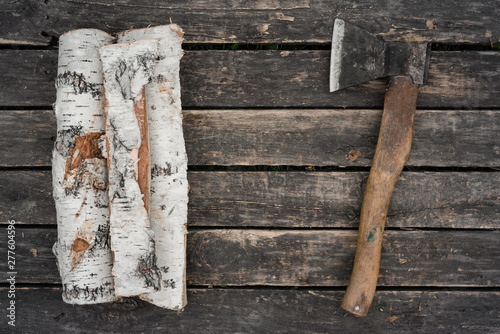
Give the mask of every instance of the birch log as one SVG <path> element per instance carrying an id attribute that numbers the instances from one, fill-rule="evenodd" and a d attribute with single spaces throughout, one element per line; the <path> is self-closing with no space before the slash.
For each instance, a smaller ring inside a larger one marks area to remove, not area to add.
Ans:
<path id="1" fill-rule="evenodd" d="M 113 38 L 100 30 L 83 29 L 71 31 L 61 36 L 59 42 L 59 64 L 56 84 L 57 96 L 54 108 L 57 121 L 57 135 L 52 160 L 53 182 L 53 193 L 57 212 L 58 238 L 53 248 L 63 285 L 63 300 L 68 303 L 77 304 L 88 304 L 115 301 L 112 273 L 112 255 L 110 250 L 107 171 L 106 160 L 101 151 L 105 130 L 105 121 L 103 109 L 102 74 L 102 66 L 99 54 L 99 47 L 112 43 Z"/>
<path id="2" fill-rule="evenodd" d="M 183 32 L 177 25 L 168 25 L 151 28 L 127 31 L 119 35 L 118 39 L 121 43 L 154 38 L 159 40 L 159 59 L 153 67 L 153 81 L 146 86 L 146 101 L 148 113 L 148 124 L 150 143 L 151 182 L 150 205 L 150 217 L 151 227 L 155 233 L 157 264 L 160 270 L 162 278 L 160 291 L 141 296 L 141 298 L 158 306 L 171 309 L 183 309 L 187 302 L 186 295 L 186 235 L 188 192 L 187 171 L 187 159 L 183 134 L 179 72 L 180 60 L 183 54 L 181 47 Z"/>
<path id="3" fill-rule="evenodd" d="M 141 95 L 145 84 L 151 80 L 153 72 L 151 67 L 158 56 L 158 40 L 150 40 L 131 43 L 123 43 L 105 46 L 100 49 L 103 65 L 106 102 L 105 108 L 108 163 L 109 167 L 109 189 L 111 248 L 114 255 L 113 273 L 116 296 L 130 296 L 157 291 L 160 286 L 160 277 L 156 263 L 154 234 L 150 228 L 149 219 L 139 184 L 139 156 L 144 139 L 143 122 L 135 113 L 144 99 Z"/>

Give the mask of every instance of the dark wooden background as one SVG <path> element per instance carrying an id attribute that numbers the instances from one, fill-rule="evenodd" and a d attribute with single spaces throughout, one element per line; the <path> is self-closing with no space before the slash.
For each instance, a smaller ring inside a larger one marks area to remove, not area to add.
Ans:
<path id="1" fill-rule="evenodd" d="M 4 312 L 7 300 L 6 225 L 9 219 L 17 222 L 17 331 L 23 333 L 100 332 L 104 333 L 223 332 L 455 333 L 500 332 L 500 62 L 500 6 L 497 0 L 403 2 L 392 0 L 373 1 L 280 0 L 170 1 L 86 0 L 0 1 L 0 208 L 1 236 L 0 295 L 1 309 L 0 332 L 10 332 Z M 54 101 L 58 35 L 74 28 L 96 28 L 111 32 L 170 23 L 178 23 L 186 31 L 181 73 L 185 134 L 190 166 L 189 181 L 191 186 L 188 231 L 188 305 L 183 313 L 160 309 L 136 299 L 94 306 L 73 306 L 62 303 L 59 278 L 51 248 L 56 236 L 55 210 L 51 192 L 50 156 L 56 130 L 51 105 Z M 386 82 L 374 81 L 333 94 L 328 93 L 330 37 L 335 16 L 353 22 L 392 41 L 433 41 L 429 85 L 420 90 L 412 153 L 394 193 L 388 216 L 378 289 L 369 315 L 361 319 L 346 314 L 339 306 L 352 266 L 361 200 L 377 138 Z M 352 162 L 350 151 L 359 151 L 362 155 Z"/>

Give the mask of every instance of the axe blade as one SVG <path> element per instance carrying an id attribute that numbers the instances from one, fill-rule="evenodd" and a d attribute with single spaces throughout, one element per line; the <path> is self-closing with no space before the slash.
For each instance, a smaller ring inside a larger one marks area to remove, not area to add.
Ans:
<path id="1" fill-rule="evenodd" d="M 351 86 L 383 77 L 399 75 L 408 75 L 413 79 L 413 83 L 417 85 L 426 85 L 429 59 L 429 45 L 425 43 L 388 43 L 375 35 L 355 25 L 348 23 L 341 19 L 336 19 L 334 23 L 331 52 L 330 83 L 330 93 Z"/>

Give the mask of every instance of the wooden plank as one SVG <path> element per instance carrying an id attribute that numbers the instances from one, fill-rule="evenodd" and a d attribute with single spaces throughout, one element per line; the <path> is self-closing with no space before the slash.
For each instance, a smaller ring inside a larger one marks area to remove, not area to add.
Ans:
<path id="1" fill-rule="evenodd" d="M 385 88 L 385 80 L 377 80 L 330 94 L 328 87 L 330 52 L 322 50 L 310 51 L 234 51 L 187 51 L 181 61 L 182 107 L 218 107 L 222 108 L 241 107 L 334 107 L 381 108 L 383 104 Z M 431 56 L 428 86 L 421 88 L 417 106 L 421 108 L 496 108 L 500 106 L 500 53 L 492 51 L 470 52 L 432 52 Z M 50 106 L 55 100 L 55 90 L 54 85 L 56 74 L 57 50 L 0 50 L 0 87 L 0 106 Z"/>
<path id="2" fill-rule="evenodd" d="M 202 111 L 193 111 L 186 115 L 186 144 L 191 165 L 268 165 L 359 166 L 370 166 L 376 145 L 381 117 L 381 113 L 368 110 L 277 110 L 269 111 L 263 110 L 231 112 L 214 110 L 209 113 Z M 500 112 L 492 111 L 419 111 L 416 116 L 412 150 L 407 165 L 412 166 L 498 166 L 500 157 L 500 135 L 497 124 L 500 120 Z M 358 151 L 362 154 L 357 159 L 349 158 L 351 151 Z M 204 149 L 195 151 L 194 146 Z M 195 136 L 203 136 L 198 141 Z"/>
<path id="3" fill-rule="evenodd" d="M 500 326 L 500 319 L 497 306 L 500 302 L 500 292 L 454 291 L 382 291 L 376 293 L 372 309 L 365 319 L 346 315 L 339 307 L 343 291 L 309 290 L 216 289 L 189 289 L 188 294 L 188 304 L 183 312 L 174 312 L 162 309 L 137 299 L 126 299 L 120 302 L 82 306 L 70 306 L 62 302 L 59 289 L 30 287 L 16 289 L 17 314 L 16 329 L 24 333 L 38 333 L 40 328 L 49 333 L 80 332 L 83 327 L 87 332 L 100 333 L 252 333 L 329 333 L 333 327 L 337 333 L 363 333 L 367 328 L 376 333 L 450 333 L 495 332 Z M 0 293 L 6 296 L 8 288 L 0 288 Z M 387 317 L 397 317 L 392 324 Z"/>
<path id="4" fill-rule="evenodd" d="M 189 165 L 284 165 L 307 166 L 370 166 L 376 145 L 382 112 L 373 110 L 186 110 L 184 114 L 184 129 Z M 417 112 L 412 149 L 406 166 L 474 167 L 495 167 L 500 165 L 500 133 L 497 128 L 500 123 L 500 112 L 485 110 L 460 111 L 452 110 L 421 110 Z M 51 111 L 42 110 L 30 111 L 13 111 L 5 110 L 0 113 L 0 144 L 4 149 L 0 162 L 0 166 L 49 166 L 55 132 L 55 118 Z M 353 153 L 358 151 L 361 155 L 354 159 Z"/>
<path id="5" fill-rule="evenodd" d="M 188 222 L 190 226 L 259 227 L 275 227 L 356 228 L 358 223 L 362 199 L 368 173 L 318 172 L 190 172 L 189 177 L 191 188 Z M 500 228 L 500 173 L 422 173 L 402 172 L 393 194 L 387 217 L 387 226 L 402 228 L 418 227 L 423 228 Z"/>
<path id="6" fill-rule="evenodd" d="M 55 204 L 52 192 L 53 191 L 51 171 L 19 171 L 15 172 L 5 171 L 0 172 L 0 206 L 0 221 L 5 224 L 10 220 L 14 220 L 19 224 L 41 224 L 48 223 L 56 225 L 56 217 Z"/>
<path id="7" fill-rule="evenodd" d="M 185 30 L 187 43 L 330 43 L 333 19 L 339 17 L 361 26 L 390 40 L 429 41 L 452 43 L 478 43 L 489 44 L 491 38 L 495 43 L 500 34 L 498 22 L 498 4 L 493 0 L 453 1 L 427 2 L 422 3 L 406 2 L 402 3 L 394 0 L 370 1 L 361 4 L 357 1 L 296 0 L 288 1 L 249 1 L 241 0 L 226 2 L 189 1 L 175 0 L 167 3 L 144 0 L 131 2 L 124 0 L 102 0 L 98 1 L 78 0 L 72 1 L 53 0 L 45 2 L 3 2 L 0 14 L 2 24 L 1 43 L 8 44 L 47 45 L 51 39 L 69 30 L 79 28 L 98 28 L 114 33 L 121 30 L 165 24 L 170 19 Z"/>
<path id="8" fill-rule="evenodd" d="M 271 230 L 232 229 L 228 230 L 195 230 L 188 233 L 187 254 L 187 282 L 192 285 L 235 286 L 251 286 L 255 285 L 278 286 L 346 286 L 349 278 L 355 251 L 357 231 L 329 230 Z M 499 238 L 500 232 L 496 231 L 386 231 L 384 241 L 378 286 L 414 287 L 424 286 L 485 287 L 499 287 L 500 283 L 498 260 L 500 256 Z M 53 228 L 26 229 L 18 226 L 16 237 L 16 283 L 59 283 L 60 279 L 51 249 L 57 233 Z M 9 271 L 4 261 L 0 266 L 0 279 L 4 282 Z M 6 254 L 6 242 L 0 248 Z M 1 237 L 7 238 L 5 229 Z"/>
<path id="9" fill-rule="evenodd" d="M 289 228 L 304 227 L 327 228 L 357 228 L 364 187 L 368 174 L 364 172 L 295 172 L 189 172 L 188 177 L 190 186 L 188 223 L 190 227 L 278 227 Z M 424 173 L 402 172 L 392 197 L 387 219 L 387 227 L 409 228 L 413 227 L 428 228 L 494 229 L 500 227 L 500 173 L 490 173 L 474 172 Z M 0 175 L 0 203 L 0 224 L 14 218 L 18 224 L 55 224 L 55 210 L 51 190 L 50 172 L 26 171 L 2 171 Z"/>
<path id="10" fill-rule="evenodd" d="M 0 113 L 0 145 L 3 147 L 0 159 L 0 166 L 4 167 L 16 165 L 21 166 L 46 166 L 51 164 L 52 152 L 57 133 L 56 126 L 56 120 L 52 110 L 34 110 L 36 111 L 24 110 L 14 111 L 2 110 Z"/>

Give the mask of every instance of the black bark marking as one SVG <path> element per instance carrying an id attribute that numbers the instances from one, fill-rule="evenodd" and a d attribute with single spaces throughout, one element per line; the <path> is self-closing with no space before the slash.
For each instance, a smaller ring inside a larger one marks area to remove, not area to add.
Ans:
<path id="1" fill-rule="evenodd" d="M 113 173 L 113 178 L 118 185 L 117 190 L 112 194 L 112 199 L 119 198 L 126 198 L 125 183 L 125 179 L 133 178 L 135 179 L 136 170 L 133 168 L 131 160 L 128 161 L 129 165 L 124 172 L 118 167 L 120 161 L 117 159 L 112 159 L 111 161 L 114 165 L 114 167 L 110 173 Z M 127 147 L 119 137 L 114 124 L 111 120 L 109 123 L 109 125 L 112 130 L 113 136 L 112 140 L 115 152 L 120 151 L 128 151 Z M 134 175 L 128 175 L 132 173 Z"/>
<path id="2" fill-rule="evenodd" d="M 76 286 L 69 287 L 68 284 L 63 284 L 62 292 L 68 300 L 75 299 L 84 299 L 92 301 L 102 298 L 107 296 L 114 295 L 114 288 L 112 287 L 106 288 L 102 286 L 91 289 L 87 286 L 83 288 Z"/>
<path id="3" fill-rule="evenodd" d="M 167 288 L 175 289 L 176 285 L 175 281 L 173 280 L 175 279 L 169 279 L 167 280 L 163 280 L 164 286 Z"/>
<path id="4" fill-rule="evenodd" d="M 57 137 L 54 145 L 56 149 L 63 157 L 67 158 L 71 150 L 75 145 L 75 137 L 83 135 L 81 131 L 83 127 L 81 125 L 77 126 L 71 126 L 64 130 L 57 131 Z"/>
<path id="5" fill-rule="evenodd" d="M 157 166 L 159 165 L 154 165 L 151 169 L 151 178 L 153 178 L 161 175 L 162 176 L 169 176 L 178 172 L 178 167 L 172 168 L 172 164 L 168 162 L 165 162 L 165 167 Z"/>
<path id="6" fill-rule="evenodd" d="M 88 82 L 84 75 L 81 73 L 66 71 L 57 76 L 56 81 L 56 89 L 65 86 L 72 86 L 75 94 L 89 93 L 95 98 L 102 96 L 102 84 L 92 83 Z"/>
<path id="7" fill-rule="evenodd" d="M 142 72 L 146 73 L 146 76 L 149 77 L 148 83 L 151 82 L 151 76 L 152 70 L 150 65 L 152 61 L 158 58 L 155 54 L 151 53 L 144 53 L 146 54 L 137 55 L 134 59 L 126 61 L 127 60 L 120 59 L 118 65 L 118 70 L 115 71 L 115 79 L 119 86 L 122 97 L 126 100 L 133 100 L 136 96 L 132 96 L 131 87 L 130 83 L 133 79 L 137 72 Z M 133 64 L 138 64 L 138 67 L 131 65 Z"/>
<path id="8" fill-rule="evenodd" d="M 98 227 L 93 240 L 92 245 L 88 250 L 88 251 L 91 255 L 95 250 L 100 249 L 110 249 L 110 243 L 109 224 L 100 224 Z"/>
<path id="9" fill-rule="evenodd" d="M 164 75 L 160 74 L 159 75 L 152 77 L 152 82 L 158 83 L 162 83 L 167 81 L 167 79 Z"/>
<path id="10" fill-rule="evenodd" d="M 146 72 L 148 77 L 150 78 L 149 81 L 150 83 L 152 80 L 152 69 L 150 65 L 151 65 L 152 61 L 156 61 L 161 60 L 161 57 L 154 53 L 148 53 L 144 54 L 138 55 L 136 59 L 140 66 L 141 71 L 142 71 Z"/>
<path id="11" fill-rule="evenodd" d="M 160 284 L 159 284 L 161 276 L 157 267 L 156 266 L 156 256 L 154 252 L 149 252 L 146 256 L 139 259 L 137 269 L 138 273 L 142 275 L 144 278 L 145 283 L 147 287 L 153 287 L 156 291 L 160 289 Z M 154 248 L 154 241 L 151 240 L 150 243 L 153 244 L 153 250 Z"/>
<path id="12" fill-rule="evenodd" d="M 126 62 L 124 60 L 120 60 L 117 71 L 115 71 L 115 79 L 117 83 L 118 83 L 120 87 L 120 91 L 124 100 L 126 100 L 131 99 L 131 95 L 130 78 L 128 75 L 127 67 L 128 67 Z"/>

